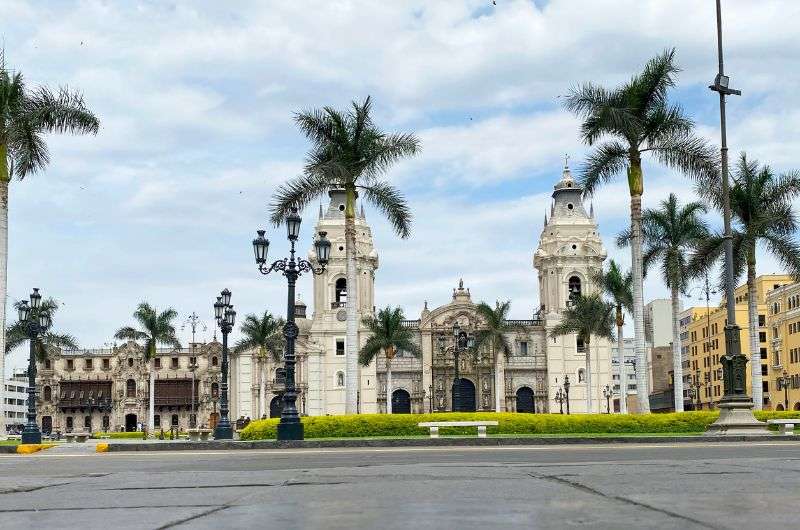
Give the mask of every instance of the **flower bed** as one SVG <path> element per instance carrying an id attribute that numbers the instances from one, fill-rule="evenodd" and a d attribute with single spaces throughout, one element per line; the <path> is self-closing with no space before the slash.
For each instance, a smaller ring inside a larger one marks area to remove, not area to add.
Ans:
<path id="1" fill-rule="evenodd" d="M 416 427 L 419 422 L 432 421 L 444 421 L 495 420 L 499 422 L 498 427 L 488 427 L 488 434 L 520 435 L 577 434 L 701 433 L 718 418 L 718 411 L 700 411 L 679 413 L 636 415 L 601 414 L 585 415 L 500 413 L 486 412 L 464 413 L 408 414 L 401 415 L 371 414 L 340 416 L 318 416 L 302 418 L 306 438 L 392 437 L 401 436 L 423 436 L 428 434 L 428 429 Z M 240 434 L 241 440 L 275 439 L 276 427 L 279 419 L 253 420 Z M 800 412 L 784 412 L 761 411 L 755 413 L 758 419 L 800 417 Z M 475 428 L 442 428 L 441 435 L 475 434 Z"/>

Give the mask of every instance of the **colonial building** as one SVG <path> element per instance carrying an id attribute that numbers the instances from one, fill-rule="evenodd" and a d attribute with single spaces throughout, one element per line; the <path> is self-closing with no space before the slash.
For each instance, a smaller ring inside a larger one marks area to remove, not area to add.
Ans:
<path id="1" fill-rule="evenodd" d="M 587 393 L 591 393 L 594 412 L 601 411 L 604 387 L 611 382 L 611 349 L 607 340 L 591 340 L 592 389 L 587 387 L 586 366 L 586 347 L 573 336 L 550 337 L 550 330 L 561 321 L 561 314 L 575 296 L 597 292 L 592 277 L 601 270 L 606 255 L 592 209 L 587 212 L 581 198 L 582 191 L 566 167 L 553 192 L 551 210 L 546 215 L 538 247 L 532 258 L 539 281 L 540 306 L 531 309 L 531 319 L 513 321 L 515 331 L 508 335 L 513 351 L 494 358 L 488 350 L 459 357 L 459 381 L 455 382 L 455 357 L 452 346 L 454 323 L 473 334 L 483 327 L 471 291 L 460 280 L 449 303 L 432 309 L 426 303 L 419 317 L 404 324 L 414 331 L 423 355 L 418 359 L 400 351 L 392 364 L 393 393 L 387 397 L 385 359 L 381 356 L 369 366 L 359 368 L 359 411 L 366 413 L 386 412 L 386 399 L 393 399 L 393 412 L 453 411 L 453 384 L 460 384 L 461 410 L 487 410 L 541 412 L 559 410 L 553 398 L 567 375 L 570 379 L 570 411 L 585 413 Z M 331 260 L 324 274 L 314 276 L 313 314 L 308 318 L 305 304 L 295 306 L 299 329 L 297 379 L 299 392 L 298 407 L 303 415 L 343 414 L 345 410 L 345 307 L 348 302 L 344 242 L 344 192 L 332 191 L 327 210 L 320 209 L 316 230 L 326 231 L 332 242 Z M 232 377 L 241 382 L 234 386 L 234 402 L 251 404 L 249 408 L 234 408 L 239 415 L 255 417 L 279 415 L 283 388 L 283 368 L 269 359 L 254 359 L 255 351 L 232 356 Z M 375 273 L 380 263 L 363 210 L 356 218 L 358 311 L 361 318 L 374 312 Z M 359 331 L 359 347 L 367 340 L 367 329 L 362 325 Z M 241 375 L 253 371 L 250 379 Z"/>
<path id="2" fill-rule="evenodd" d="M 38 364 L 37 385 L 38 418 L 43 432 L 100 431 L 134 431 L 148 425 L 149 413 L 149 378 L 152 364 L 155 378 L 154 424 L 156 429 L 189 428 L 193 406 L 195 411 L 197 425 L 214 426 L 218 420 L 218 410 L 221 356 L 221 345 L 216 342 L 205 344 L 192 344 L 186 349 L 159 349 L 154 359 L 148 363 L 144 357 L 144 349 L 133 341 L 108 349 L 65 351 L 53 351 L 47 359 Z"/>

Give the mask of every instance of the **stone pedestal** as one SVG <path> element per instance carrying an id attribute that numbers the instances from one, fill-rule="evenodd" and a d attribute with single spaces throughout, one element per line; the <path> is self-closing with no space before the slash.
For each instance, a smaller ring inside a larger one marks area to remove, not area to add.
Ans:
<path id="1" fill-rule="evenodd" d="M 763 422 L 756 420 L 752 412 L 753 402 L 749 400 L 723 402 L 719 403 L 720 416 L 717 421 L 710 425 L 704 435 L 709 436 L 743 435 L 752 434 L 768 434 L 767 425 Z"/>

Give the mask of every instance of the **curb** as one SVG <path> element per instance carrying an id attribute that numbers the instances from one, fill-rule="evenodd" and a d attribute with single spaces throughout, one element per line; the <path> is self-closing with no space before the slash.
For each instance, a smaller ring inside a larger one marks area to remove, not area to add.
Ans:
<path id="1" fill-rule="evenodd" d="M 465 447 L 538 446 L 620 444 L 700 443 L 737 442 L 800 442 L 800 438 L 775 435 L 731 435 L 729 436 L 660 436 L 638 437 L 544 438 L 490 438 L 383 439 L 323 440 L 284 441 L 271 440 L 245 441 L 171 442 L 108 444 L 101 452 L 194 451 L 275 449 L 364 448 L 413 447 Z"/>
<path id="2" fill-rule="evenodd" d="M 57 444 L 20 444 L 16 446 L 16 454 L 30 454 L 38 452 L 42 450 L 48 449 L 55 446 Z"/>

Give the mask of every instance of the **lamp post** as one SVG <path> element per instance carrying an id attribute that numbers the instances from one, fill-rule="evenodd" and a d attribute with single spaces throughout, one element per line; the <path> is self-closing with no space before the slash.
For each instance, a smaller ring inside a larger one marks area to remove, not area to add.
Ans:
<path id="1" fill-rule="evenodd" d="M 24 324 L 29 341 L 28 394 L 28 402 L 27 421 L 21 436 L 21 444 L 41 444 L 41 433 L 36 422 L 36 348 L 39 334 L 49 328 L 51 323 L 49 314 L 41 311 L 41 295 L 38 288 L 34 288 L 30 296 L 30 302 L 22 301 L 18 309 L 18 317 L 20 322 Z"/>
<path id="2" fill-rule="evenodd" d="M 222 359 L 220 393 L 220 419 L 214 430 L 214 439 L 233 439 L 233 429 L 229 419 L 228 384 L 228 335 L 233 329 L 235 322 L 236 313 L 232 305 L 230 305 L 231 293 L 228 289 L 224 289 L 213 305 L 216 321 L 221 330 L 223 338 L 222 347 Z"/>
<path id="3" fill-rule="evenodd" d="M 452 388 L 453 406 L 453 412 L 459 412 L 462 410 L 461 393 L 460 368 L 460 356 L 461 352 L 474 347 L 474 338 L 473 334 L 461 329 L 459 324 L 456 321 L 453 325 L 453 345 L 445 348 L 444 340 L 440 341 L 440 349 L 443 353 L 448 352 L 452 352 L 454 356 L 454 380 Z"/>
<path id="4" fill-rule="evenodd" d="M 603 395 L 606 399 L 607 403 L 607 414 L 610 414 L 610 400 L 613 394 L 612 390 L 608 384 L 606 384 L 603 390 Z"/>
<path id="5" fill-rule="evenodd" d="M 570 386 L 569 377 L 568 375 L 565 375 L 563 386 L 564 389 L 567 415 L 571 414 L 570 413 L 569 390 Z"/>
<path id="6" fill-rule="evenodd" d="M 716 0 L 717 45 L 718 51 L 718 72 L 713 83 L 709 88 L 719 94 L 721 138 L 721 166 L 725 263 L 724 271 L 727 320 L 724 328 L 726 349 L 720 360 L 723 371 L 724 394 L 718 405 L 720 409 L 720 418 L 707 428 L 710 434 L 742 434 L 755 431 L 765 431 L 765 424 L 756 420 L 752 414 L 753 400 L 747 395 L 746 388 L 748 358 L 741 353 L 740 330 L 736 323 L 735 298 L 735 280 L 733 270 L 733 253 L 728 165 L 728 152 L 726 130 L 725 98 L 729 95 L 741 95 L 740 91 L 729 88 L 729 78 L 724 72 L 722 40 L 721 0 Z"/>
<path id="7" fill-rule="evenodd" d="M 563 391 L 563 388 L 559 387 L 555 395 L 555 401 L 560 404 L 559 405 L 560 410 L 559 412 L 560 414 L 564 414 L 563 408 L 563 404 L 566 400 L 565 395 Z"/>
<path id="8" fill-rule="evenodd" d="M 190 361 L 189 368 L 192 374 L 191 397 L 191 405 L 190 424 L 190 428 L 196 428 L 195 398 L 195 373 L 197 366 L 196 358 L 194 358 Z"/>
<path id="9" fill-rule="evenodd" d="M 788 395 L 788 390 L 790 385 L 790 381 L 789 377 L 788 372 L 784 369 L 781 376 L 778 377 L 777 382 L 779 391 L 782 388 L 784 391 L 784 410 L 788 411 L 789 404 Z"/>
<path id="10" fill-rule="evenodd" d="M 286 346 L 284 354 L 284 362 L 286 373 L 285 391 L 283 395 L 283 405 L 280 421 L 277 428 L 277 440 L 304 440 L 304 431 L 296 406 L 297 394 L 295 382 L 295 341 L 300 331 L 295 322 L 295 287 L 298 277 L 303 273 L 322 274 L 329 260 L 331 244 L 326 237 L 326 232 L 320 232 L 314 244 L 319 267 L 304 259 L 295 257 L 295 244 L 299 236 L 301 220 L 296 208 L 292 209 L 286 220 L 287 236 L 290 243 L 290 257 L 277 260 L 268 266 L 267 259 L 269 243 L 264 230 L 257 230 L 257 238 L 252 241 L 258 271 L 265 275 L 277 271 L 286 277 L 288 285 L 287 308 L 287 317 L 283 332 L 286 339 Z"/>

